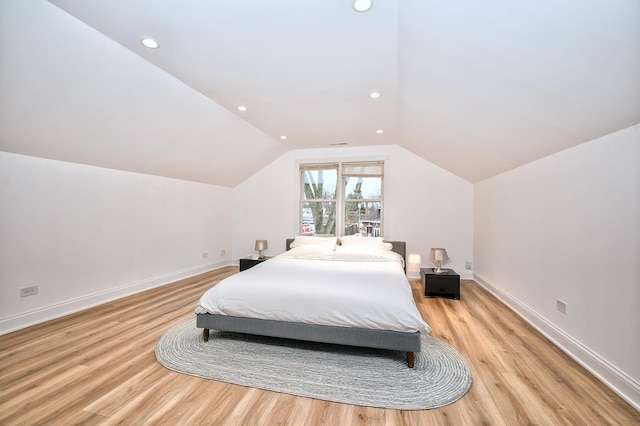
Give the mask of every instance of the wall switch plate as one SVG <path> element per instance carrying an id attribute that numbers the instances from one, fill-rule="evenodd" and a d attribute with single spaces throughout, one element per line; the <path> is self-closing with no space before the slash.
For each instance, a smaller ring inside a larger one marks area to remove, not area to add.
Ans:
<path id="1" fill-rule="evenodd" d="M 25 287 L 20 289 L 20 297 L 25 297 L 32 296 L 38 294 L 38 286 L 32 286 L 28 287 Z"/>
<path id="2" fill-rule="evenodd" d="M 208 254 L 207 252 L 203 252 L 202 255 L 203 258 L 208 258 Z"/>
<path id="3" fill-rule="evenodd" d="M 220 249 L 220 254 L 221 256 L 225 256 L 227 251 L 226 249 Z"/>
<path id="4" fill-rule="evenodd" d="M 471 270 L 472 268 L 472 262 L 466 262 L 465 265 L 465 269 L 467 270 Z"/>
<path id="5" fill-rule="evenodd" d="M 556 309 L 560 312 L 564 314 L 566 314 L 567 304 L 564 302 L 558 299 L 556 301 Z"/>

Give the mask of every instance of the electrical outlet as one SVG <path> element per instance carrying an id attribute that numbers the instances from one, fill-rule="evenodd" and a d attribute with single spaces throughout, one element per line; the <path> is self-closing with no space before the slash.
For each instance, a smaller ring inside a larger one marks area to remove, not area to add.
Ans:
<path id="1" fill-rule="evenodd" d="M 472 262 L 466 262 L 465 265 L 465 269 L 467 270 L 471 270 L 472 268 Z"/>
<path id="2" fill-rule="evenodd" d="M 556 301 L 556 309 L 560 312 L 564 314 L 566 314 L 567 304 L 564 302 L 558 299 Z"/>
<path id="3" fill-rule="evenodd" d="M 20 290 L 20 297 L 25 297 L 32 296 L 38 294 L 38 286 L 32 286 L 28 287 L 22 288 Z"/>
<path id="4" fill-rule="evenodd" d="M 220 249 L 220 254 L 221 256 L 225 256 L 227 252 L 227 250 L 225 249 Z"/>
<path id="5" fill-rule="evenodd" d="M 203 258 L 208 258 L 208 252 L 203 252 L 202 255 Z"/>

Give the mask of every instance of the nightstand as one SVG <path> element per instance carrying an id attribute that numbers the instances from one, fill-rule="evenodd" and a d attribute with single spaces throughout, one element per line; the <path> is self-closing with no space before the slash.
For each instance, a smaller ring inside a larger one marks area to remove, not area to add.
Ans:
<path id="1" fill-rule="evenodd" d="M 254 266 L 271 258 L 270 256 L 266 256 L 262 259 L 255 258 L 249 257 L 241 258 L 239 262 L 239 271 L 243 271 L 251 268 Z"/>
<path id="2" fill-rule="evenodd" d="M 421 268 L 420 270 L 423 284 L 425 289 L 425 297 L 443 297 L 460 300 L 460 276 L 451 269 L 447 269 L 443 268 L 443 270 L 448 272 L 445 274 L 437 274 L 434 272 L 435 268 Z"/>

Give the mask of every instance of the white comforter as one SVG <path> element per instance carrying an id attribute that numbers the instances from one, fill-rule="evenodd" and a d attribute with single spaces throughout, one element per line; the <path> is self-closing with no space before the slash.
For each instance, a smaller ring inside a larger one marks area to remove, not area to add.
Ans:
<path id="1" fill-rule="evenodd" d="M 336 251 L 317 253 L 301 247 L 289 251 L 221 281 L 202 296 L 196 308 L 198 314 L 208 313 L 243 317 L 315 324 L 408 332 L 419 331 L 429 333 L 431 328 L 421 317 L 414 303 L 411 287 L 405 276 L 401 257 L 391 251 L 380 255 Z"/>

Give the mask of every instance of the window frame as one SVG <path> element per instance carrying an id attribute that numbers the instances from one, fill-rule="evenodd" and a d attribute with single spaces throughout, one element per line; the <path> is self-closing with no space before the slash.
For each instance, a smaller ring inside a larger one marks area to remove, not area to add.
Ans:
<path id="1" fill-rule="evenodd" d="M 341 188 L 343 192 L 341 200 L 342 207 L 341 212 L 342 223 L 341 224 L 341 236 L 345 235 L 346 223 L 345 215 L 346 211 L 346 207 L 348 203 L 379 203 L 380 209 L 378 224 L 378 228 L 372 227 L 370 234 L 368 230 L 365 231 L 365 236 L 371 236 L 378 237 L 383 235 L 384 223 L 384 171 L 384 160 L 377 160 L 375 161 L 356 161 L 342 162 L 340 165 L 340 177 L 342 181 Z M 350 194 L 346 194 L 347 178 L 380 178 L 380 198 L 360 198 L 355 201 L 346 197 Z M 345 169 L 350 168 L 376 168 L 380 169 L 378 173 L 366 172 L 357 173 L 351 172 L 345 172 Z M 363 221 L 370 223 L 376 223 L 375 218 Z M 360 229 L 357 233 L 361 233 Z"/>
<path id="2" fill-rule="evenodd" d="M 379 203 L 380 207 L 378 234 L 372 231 L 371 236 L 383 236 L 385 227 L 385 173 L 386 161 L 382 159 L 370 159 L 372 160 L 349 161 L 297 162 L 297 180 L 299 187 L 299 199 L 297 203 L 298 221 L 296 235 L 330 235 L 328 234 L 303 234 L 305 202 L 335 203 L 335 237 L 345 236 L 346 219 L 345 214 L 347 203 Z M 311 170 L 337 170 L 335 199 L 326 199 L 322 198 L 306 199 L 305 194 L 305 172 Z M 380 178 L 380 198 L 363 198 L 356 201 L 346 198 L 346 179 L 355 177 Z M 379 173 L 359 175 L 352 172 L 343 173 L 345 168 L 354 167 L 363 167 L 371 166 L 380 168 Z"/>
<path id="3" fill-rule="evenodd" d="M 304 224 L 305 217 L 304 213 L 304 203 L 318 203 L 320 204 L 327 203 L 335 205 L 334 210 L 336 218 L 335 228 L 337 234 L 338 224 L 337 218 L 339 206 L 338 202 L 339 196 L 339 182 L 340 170 L 339 163 L 335 162 L 331 162 L 327 163 L 320 163 L 300 164 L 298 168 L 298 180 L 300 187 L 299 195 L 298 212 L 299 220 L 298 229 L 296 235 L 333 235 L 331 234 L 318 234 L 315 232 L 316 228 L 314 226 L 314 234 L 304 234 Z M 319 170 L 336 171 L 336 187 L 334 197 L 333 199 L 325 198 L 317 198 L 307 199 L 305 193 L 305 172 L 310 171 L 317 171 Z"/>

